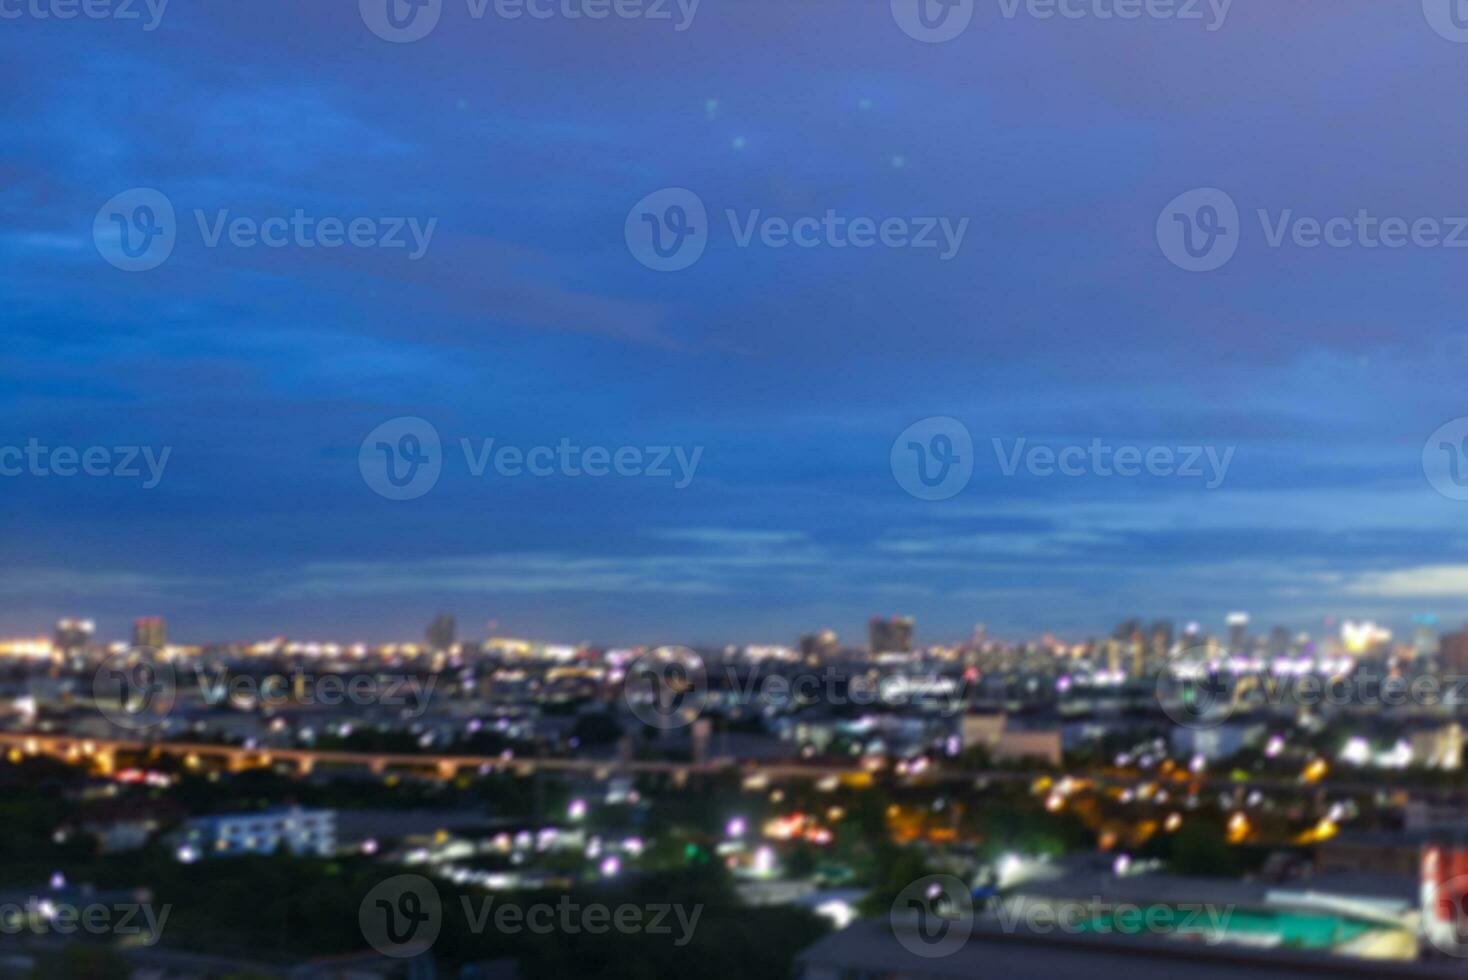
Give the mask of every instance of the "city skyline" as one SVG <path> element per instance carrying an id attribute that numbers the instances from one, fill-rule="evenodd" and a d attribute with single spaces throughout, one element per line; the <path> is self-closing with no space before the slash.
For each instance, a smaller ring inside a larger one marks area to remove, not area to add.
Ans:
<path id="1" fill-rule="evenodd" d="M 1468 621 L 1465 503 L 1440 494 L 1422 472 L 1440 425 L 1464 415 L 1453 370 L 1461 350 L 1455 253 L 1445 250 L 1269 246 L 1280 215 L 1451 216 L 1463 126 L 1426 97 L 1462 55 L 1413 10 L 1357 2 L 1291 10 L 1239 1 L 1224 25 L 1045 21 L 982 9 L 961 39 L 929 46 L 902 35 L 885 9 L 703 4 L 689 29 L 638 22 L 471 22 L 401 46 L 373 37 L 354 9 L 297 11 L 288 37 L 265 17 L 228 10 L 171 11 L 155 28 L 35 20 L 0 43 L 31 95 L 4 100 L 3 293 L 9 310 L 1 447 L 140 448 L 137 479 L 5 475 L 0 632 L 85 609 L 105 620 L 161 606 L 186 634 L 417 634 L 423 613 L 453 605 L 466 623 L 503 616 L 525 634 L 762 641 L 829 624 L 851 636 L 874 610 L 912 612 L 930 636 L 962 636 L 974 620 L 1011 634 L 1095 629 L 1130 611 L 1245 609 L 1299 629 L 1330 614 L 1404 624 L 1421 611 Z M 820 216 L 968 219 L 959 249 L 771 248 L 736 240 L 752 218 Z M 665 477 L 508 476 L 472 467 L 487 439 L 502 447 L 679 447 L 696 467 Z M 1247 235 L 1227 267 L 1201 274 L 1175 267 L 1154 232 L 1169 199 L 1196 187 L 1221 187 L 1239 208 Z M 296 214 L 416 218 L 424 250 L 245 247 L 221 222 L 289 219 Z M 714 230 L 698 262 L 676 273 L 646 268 L 623 240 L 629 209 L 660 188 L 690 188 Z M 389 501 L 363 481 L 358 452 L 375 428 L 405 416 L 426 420 L 443 440 L 443 474 L 426 497 Z M 111 197 L 155 187 L 178 212 L 177 244 L 161 267 L 129 274 L 99 256 L 92 223 Z M 952 499 L 916 500 L 893 475 L 890 452 L 906 427 L 940 416 L 971 432 L 973 475 Z M 1214 450 L 1227 477 L 1038 475 L 1025 452 L 1092 445 Z M 1300 111 L 1260 120 L 1259 105 L 1309 106 L 1321 78 L 1336 92 L 1330 120 Z M 596 99 L 559 94 L 530 79 L 560 70 Z M 47 70 L 64 48 L 89 60 L 86 80 Z M 300 52 L 331 53 L 332 79 L 311 78 Z M 214 55 L 200 60 L 190 37 L 215 37 Z M 1215 60 L 1233 65 L 1228 77 L 1191 71 Z M 903 74 L 920 54 L 931 85 Z"/>

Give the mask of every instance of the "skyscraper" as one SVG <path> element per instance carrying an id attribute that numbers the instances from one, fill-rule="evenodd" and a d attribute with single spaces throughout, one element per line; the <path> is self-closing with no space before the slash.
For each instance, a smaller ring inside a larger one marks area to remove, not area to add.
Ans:
<path id="1" fill-rule="evenodd" d="M 1170 654 L 1173 642 L 1174 632 L 1173 623 L 1169 620 L 1159 620 L 1153 622 L 1150 628 L 1149 649 L 1149 659 L 1155 664 L 1162 664 Z"/>
<path id="2" fill-rule="evenodd" d="M 167 638 L 166 624 L 163 617 L 155 616 L 137 618 L 133 625 L 133 646 L 138 648 L 161 649 L 166 646 Z"/>
<path id="3" fill-rule="evenodd" d="M 894 616 L 888 619 L 873 617 L 869 623 L 869 651 L 873 656 L 883 653 L 899 652 L 903 653 L 910 652 L 915 621 L 910 617 Z"/>
<path id="4" fill-rule="evenodd" d="M 91 620 L 79 620 L 71 618 L 62 618 L 56 625 L 54 636 L 54 646 L 64 653 L 73 653 L 83 650 L 91 644 L 95 631 L 95 623 Z"/>
<path id="5" fill-rule="evenodd" d="M 817 633 L 802 634 L 799 639 L 799 648 L 802 658 L 809 661 L 822 662 L 834 659 L 839 651 L 839 642 L 837 634 L 833 630 L 827 629 Z"/>
<path id="6" fill-rule="evenodd" d="M 427 627 L 425 634 L 428 647 L 435 651 L 447 651 L 453 646 L 456 636 L 456 620 L 452 615 L 440 612 Z"/>
<path id="7" fill-rule="evenodd" d="M 1439 644 L 1439 653 L 1441 672 L 1446 676 L 1468 676 L 1468 629 L 1456 632 L 1443 634 Z"/>
<path id="8" fill-rule="evenodd" d="M 1249 644 L 1248 629 L 1250 618 L 1247 612 L 1237 612 L 1228 614 L 1226 621 L 1229 629 L 1228 636 L 1228 649 L 1231 654 L 1243 654 L 1247 652 Z"/>

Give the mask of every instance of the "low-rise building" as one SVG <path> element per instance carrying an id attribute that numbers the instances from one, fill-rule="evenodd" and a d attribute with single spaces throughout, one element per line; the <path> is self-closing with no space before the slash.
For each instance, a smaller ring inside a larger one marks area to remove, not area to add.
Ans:
<path id="1" fill-rule="evenodd" d="M 177 856 L 186 863 L 200 858 L 236 856 L 248 854 L 269 855 L 282 850 L 296 856 L 327 857 L 334 853 L 336 846 L 336 811 L 289 808 L 247 813 L 212 815 L 189 820 L 177 834 Z"/>

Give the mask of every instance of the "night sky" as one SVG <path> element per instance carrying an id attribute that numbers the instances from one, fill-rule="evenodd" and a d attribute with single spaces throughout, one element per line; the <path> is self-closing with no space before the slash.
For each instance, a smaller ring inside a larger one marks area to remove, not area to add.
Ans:
<path id="1" fill-rule="evenodd" d="M 140 21 L 42 19 L 6 0 L 22 16 L 0 20 L 0 446 L 171 447 L 162 480 L 25 474 L 0 478 L 0 631 L 34 636 L 60 615 L 94 616 L 112 638 L 137 614 L 166 615 L 174 639 L 415 639 L 439 608 L 458 614 L 462 632 L 602 643 L 793 642 L 798 632 L 830 625 L 857 644 L 870 614 L 914 614 L 919 641 L 961 639 L 980 621 L 1000 636 L 1103 634 L 1132 614 L 1221 627 L 1227 611 L 1317 631 L 1324 616 L 1376 616 L 1401 630 L 1416 613 L 1468 620 L 1468 503 L 1439 494 L 1423 473 L 1424 446 L 1441 424 L 1467 415 L 1468 248 L 1270 247 L 1257 215 L 1466 217 L 1468 46 L 1436 33 L 1417 0 L 1237 0 L 1217 31 L 1205 20 L 1040 19 L 979 0 L 968 30 L 944 44 L 915 41 L 873 0 L 701 0 L 691 22 L 669 1 L 669 20 L 471 17 L 465 0 L 446 0 L 437 29 L 416 43 L 389 43 L 369 30 L 355 0 L 173 0 L 154 31 Z M 960 249 L 739 246 L 725 213 L 969 219 Z M 1012 444 L 1234 447 L 1226 478 L 1004 475 L 993 439 Z M 437 219 L 428 249 L 209 246 L 193 214 Z M 702 447 L 694 478 L 471 475 L 459 439 L 502 446 Z M 1167 202 L 1200 186 L 1223 189 L 1242 212 L 1237 255 L 1220 270 L 1188 273 L 1167 259 L 1155 233 Z M 922 501 L 902 489 L 888 460 L 899 432 L 933 415 L 959 419 L 973 436 L 972 478 L 955 497 Z M 415 500 L 387 500 L 364 480 L 358 451 L 373 428 L 404 415 L 428 420 L 444 442 L 440 480 Z M 628 249 L 628 209 L 661 188 L 688 188 L 708 208 L 707 250 L 683 271 L 650 270 Z M 92 224 L 111 197 L 137 187 L 157 189 L 177 211 L 177 244 L 158 268 L 128 273 L 106 262 Z"/>

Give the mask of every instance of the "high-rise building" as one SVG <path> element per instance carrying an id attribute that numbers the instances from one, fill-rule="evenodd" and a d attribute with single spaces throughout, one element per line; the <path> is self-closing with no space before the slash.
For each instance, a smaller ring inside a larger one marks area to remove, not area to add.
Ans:
<path id="1" fill-rule="evenodd" d="M 1287 656 L 1292 645 L 1290 631 L 1282 626 L 1276 626 L 1270 630 L 1269 639 L 1269 655 L 1274 658 L 1281 658 Z"/>
<path id="2" fill-rule="evenodd" d="M 1248 652 L 1249 643 L 1248 628 L 1250 618 L 1247 612 L 1235 612 L 1229 614 L 1226 619 L 1228 630 L 1228 649 L 1231 654 L 1243 654 Z"/>
<path id="3" fill-rule="evenodd" d="M 166 624 L 163 617 L 151 616 L 135 619 L 133 626 L 133 646 L 138 648 L 161 649 L 166 646 L 167 638 Z"/>
<path id="4" fill-rule="evenodd" d="M 1174 627 L 1172 622 L 1168 620 L 1159 620 L 1153 622 L 1150 628 L 1148 657 L 1155 664 L 1160 664 L 1166 661 L 1171 652 L 1174 634 Z"/>
<path id="5" fill-rule="evenodd" d="M 1413 658 L 1419 660 L 1425 660 L 1435 655 L 1438 651 L 1437 616 L 1424 615 L 1413 618 L 1414 629 L 1413 638 Z"/>
<path id="6" fill-rule="evenodd" d="M 911 651 L 914 621 L 911 617 L 894 616 L 887 619 L 873 617 L 869 623 L 869 652 L 874 656 L 879 654 L 896 652 L 905 653 Z"/>
<path id="7" fill-rule="evenodd" d="M 1468 629 L 1453 633 L 1446 633 L 1441 636 L 1439 644 L 1439 656 L 1442 673 L 1447 676 L 1468 676 Z"/>
<path id="8" fill-rule="evenodd" d="M 426 629 L 425 635 L 428 647 L 435 651 L 447 651 L 453 646 L 456 636 L 456 621 L 454 617 L 446 613 L 440 612 L 433 620 Z"/>
<path id="9" fill-rule="evenodd" d="M 834 659 L 839 651 L 839 640 L 837 635 L 833 630 L 827 629 L 817 633 L 801 634 L 798 645 L 802 658 L 809 661 L 824 662 Z"/>
<path id="10" fill-rule="evenodd" d="M 54 646 L 64 653 L 73 653 L 85 650 L 92 642 L 95 632 L 95 623 L 91 620 L 81 620 L 70 618 L 62 618 L 56 625 L 54 636 Z"/>

